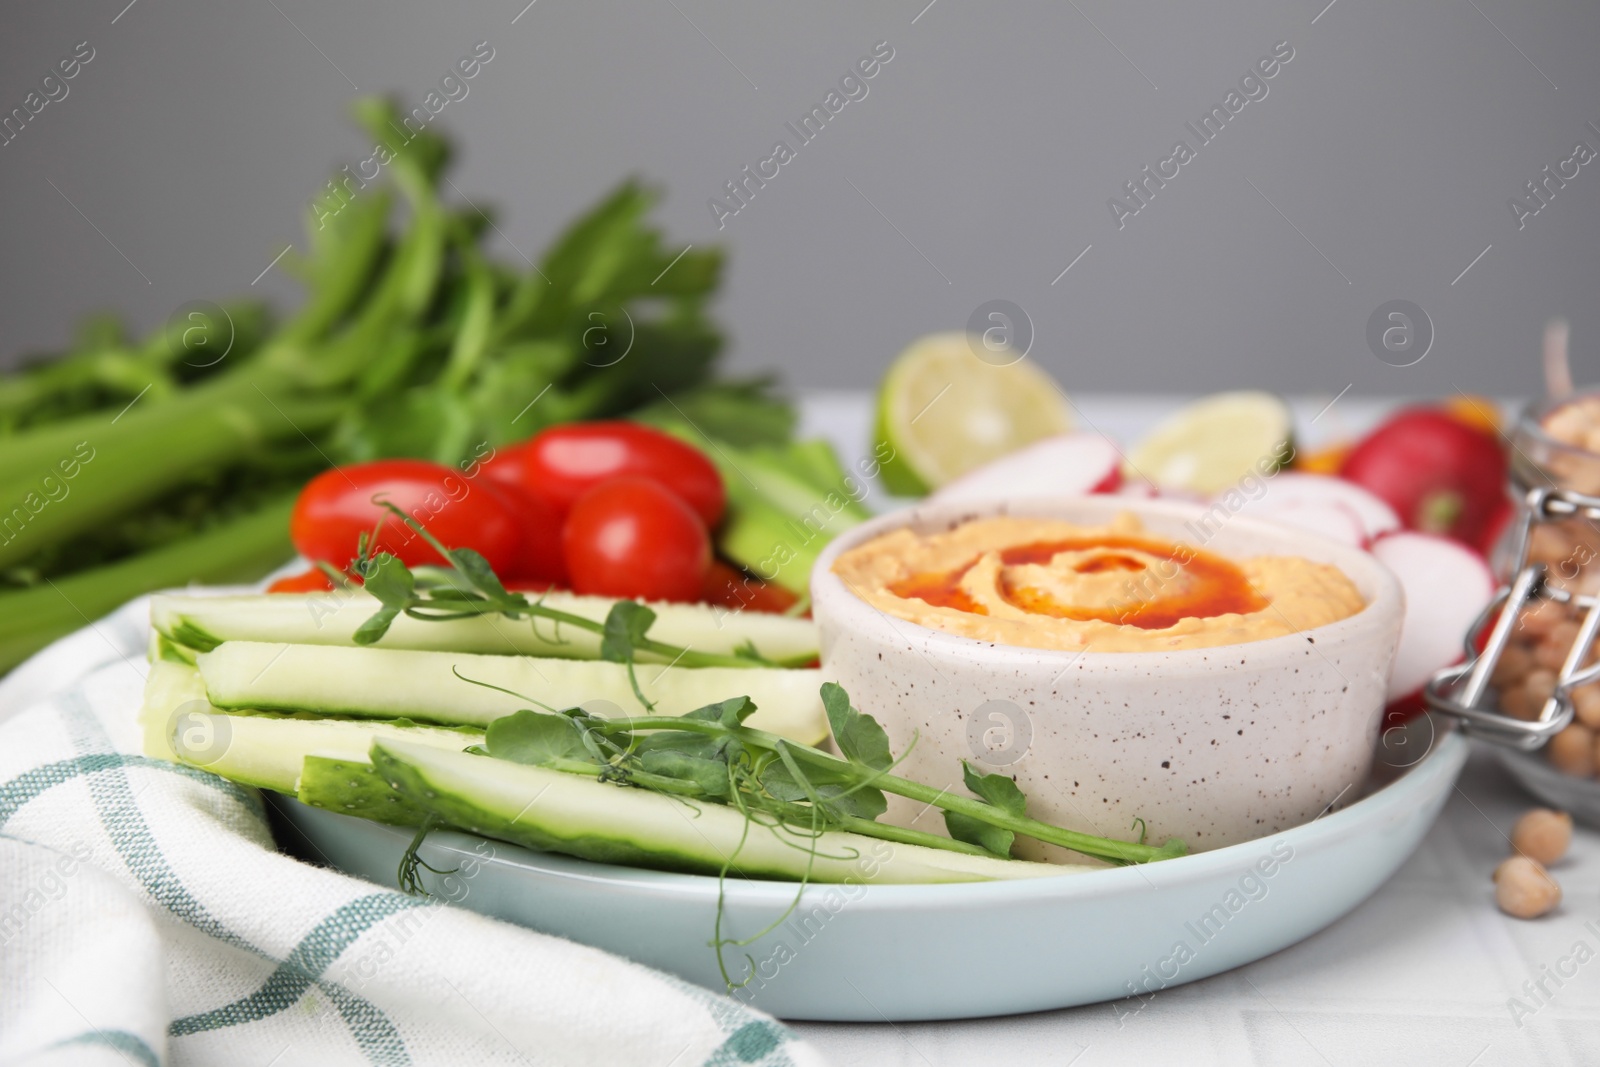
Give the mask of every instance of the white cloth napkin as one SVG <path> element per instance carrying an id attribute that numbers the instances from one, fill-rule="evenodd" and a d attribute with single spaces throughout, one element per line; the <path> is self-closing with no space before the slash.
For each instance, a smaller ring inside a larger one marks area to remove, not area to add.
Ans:
<path id="1" fill-rule="evenodd" d="M 140 600 L 52 645 L 0 683 L 0 1065 L 122 1064 L 323 1065 L 603 1065 L 812 1067 L 822 1059 L 781 1025 L 732 1001 L 606 953 L 298 862 L 275 851 L 258 794 L 201 771 L 141 756 L 135 720 L 146 666 L 148 600 Z"/>

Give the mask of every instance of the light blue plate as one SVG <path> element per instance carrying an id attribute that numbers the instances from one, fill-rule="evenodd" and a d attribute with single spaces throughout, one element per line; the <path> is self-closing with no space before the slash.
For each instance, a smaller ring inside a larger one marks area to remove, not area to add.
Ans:
<path id="1" fill-rule="evenodd" d="M 1226 971 L 1278 951 L 1330 925 L 1368 897 L 1409 857 L 1440 811 L 1466 758 L 1468 743 L 1424 717 L 1402 734 L 1391 733 L 1366 797 L 1303 826 L 1260 840 L 1160 863 L 1056 878 L 934 886 L 811 886 L 792 915 L 748 946 L 725 953 L 736 979 L 748 974 L 745 953 L 754 961 L 754 978 L 734 995 L 783 1019 L 839 1021 L 933 1020 L 1040 1011 L 1144 994 Z M 710 942 L 717 911 L 717 879 L 601 865 L 456 833 L 436 832 L 420 853 L 441 875 L 425 874 L 431 892 L 472 910 L 605 949 L 719 991 L 724 987 Z M 391 887 L 411 833 L 274 798 L 284 846 L 301 855 Z M 796 896 L 790 884 L 729 880 L 725 885 L 724 937 L 750 937 L 780 918 Z"/>

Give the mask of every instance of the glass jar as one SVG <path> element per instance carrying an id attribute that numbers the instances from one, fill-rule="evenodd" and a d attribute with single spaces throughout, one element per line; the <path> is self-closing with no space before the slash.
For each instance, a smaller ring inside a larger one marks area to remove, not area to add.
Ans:
<path id="1" fill-rule="evenodd" d="M 1544 565 L 1544 586 L 1566 597 L 1541 598 L 1522 610 L 1490 677 L 1502 713 L 1523 721 L 1537 720 L 1557 687 L 1557 680 L 1578 635 L 1584 608 L 1564 599 L 1600 596 L 1600 520 L 1577 511 L 1568 517 L 1528 516 L 1535 490 L 1567 491 L 1600 498 L 1600 391 L 1590 390 L 1556 401 L 1530 406 L 1518 420 L 1511 437 L 1511 478 L 1523 520 L 1533 519 L 1527 527 L 1526 562 Z M 1574 687 L 1568 695 L 1573 720 L 1550 738 L 1543 751 L 1550 763 L 1565 774 L 1592 778 L 1600 764 L 1600 681 Z M 1517 534 L 1521 524 L 1515 521 L 1495 553 L 1495 570 L 1503 583 L 1510 583 L 1518 563 Z M 1600 648 L 1592 648 L 1582 661 L 1586 665 L 1600 660 Z"/>

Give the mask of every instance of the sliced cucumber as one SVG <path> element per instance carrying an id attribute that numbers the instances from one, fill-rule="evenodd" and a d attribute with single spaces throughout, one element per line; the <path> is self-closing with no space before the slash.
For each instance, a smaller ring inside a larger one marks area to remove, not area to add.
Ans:
<path id="1" fill-rule="evenodd" d="M 1286 404 L 1276 396 L 1256 390 L 1214 394 L 1186 406 L 1163 421 L 1128 453 L 1128 476 L 1146 479 L 1161 488 L 1211 494 L 1235 487 L 1245 478 L 1273 473 L 1292 459 L 1292 415 Z"/>
<path id="2" fill-rule="evenodd" d="M 633 693 L 625 663 L 427 651 L 229 641 L 196 658 L 210 702 L 220 708 L 301 711 L 327 716 L 413 720 L 480 727 L 538 701 L 560 710 L 581 705 L 602 716 L 647 714 Z M 635 668 L 640 687 L 661 714 L 678 715 L 733 696 L 748 695 L 759 707 L 748 724 L 806 744 L 817 744 L 829 732 L 819 693 L 821 671 L 805 669 L 684 668 L 649 664 Z M 487 683 L 510 693 L 473 683 Z"/>
<path id="3" fill-rule="evenodd" d="M 156 596 L 151 605 L 152 626 L 175 643 L 206 652 L 225 641 L 241 640 L 352 646 L 354 631 L 377 610 L 378 602 L 364 591 L 315 594 L 280 594 L 222 597 Z M 649 636 L 666 643 L 703 652 L 730 653 L 749 643 L 764 657 L 783 662 L 806 662 L 818 656 L 818 635 L 813 622 L 768 613 L 736 612 L 715 605 L 651 603 L 657 617 Z M 492 616 L 444 621 L 426 621 L 400 616 L 376 646 L 383 648 L 590 659 L 598 657 L 599 636 L 541 620 L 535 623 Z M 548 607 L 603 622 L 614 600 L 551 591 L 543 600 Z"/>
<path id="4" fill-rule="evenodd" d="M 373 741 L 378 738 L 403 738 L 414 744 L 456 750 L 483 743 L 484 731 L 468 728 L 427 725 L 395 720 L 350 720 L 261 712 L 234 714 L 190 712 L 184 716 L 170 743 L 180 759 L 242 784 L 296 794 L 304 760 L 313 755 L 363 763 Z"/>
<path id="5" fill-rule="evenodd" d="M 201 767 L 240 783 L 295 794 L 304 759 L 311 754 L 364 762 L 374 737 L 399 736 L 421 744 L 460 749 L 484 742 L 482 729 L 418 724 L 404 720 L 339 720 L 313 715 L 257 711 L 230 713 L 210 704 L 201 674 L 195 667 L 163 660 L 152 663 L 140 716 L 146 755 Z"/>
<path id="6" fill-rule="evenodd" d="M 411 803 L 390 787 L 367 759 L 350 760 L 319 756 L 306 756 L 300 774 L 297 797 L 302 803 L 347 815 L 395 825 L 416 826 L 423 822 L 428 812 Z"/>
<path id="7" fill-rule="evenodd" d="M 150 660 L 160 659 L 192 666 L 195 660 L 196 649 L 178 643 L 157 631 L 152 631 Z"/>
<path id="8" fill-rule="evenodd" d="M 413 805 L 425 809 L 458 828 L 544 851 L 558 852 L 600 862 L 716 875 L 727 862 L 730 875 L 794 881 L 808 875 L 813 882 L 946 883 L 1052 876 L 1093 869 L 969 855 L 840 832 L 825 832 L 815 839 L 815 857 L 807 838 L 746 820 L 737 810 L 599 782 L 594 779 L 487 757 L 383 739 L 374 742 L 370 758 L 385 780 Z"/>
<path id="9" fill-rule="evenodd" d="M 212 712 L 216 710 L 209 703 L 204 683 L 195 667 L 166 657 L 152 659 L 146 679 L 142 703 L 138 718 L 142 736 L 142 750 L 150 757 L 175 762 L 181 762 L 171 746 L 171 735 L 177 719 L 184 711 Z"/>

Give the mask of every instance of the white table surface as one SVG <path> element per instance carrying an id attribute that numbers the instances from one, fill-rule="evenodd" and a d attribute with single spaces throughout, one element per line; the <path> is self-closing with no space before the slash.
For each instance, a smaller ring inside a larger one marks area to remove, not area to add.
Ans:
<path id="1" fill-rule="evenodd" d="M 1450 1067 L 1600 1063 L 1600 833 L 1579 828 L 1570 855 L 1552 871 L 1564 890 L 1564 903 L 1537 922 L 1508 919 L 1494 908 L 1490 873 L 1509 850 L 1507 835 L 1517 815 L 1536 803 L 1518 790 L 1487 750 L 1476 751 L 1443 813 L 1417 854 L 1365 904 L 1323 933 L 1245 968 L 1158 993 L 1152 999 L 987 1020 L 906 1024 L 794 1024 L 839 1067 L 937 1067 L 972 1064 L 1157 1065 L 1405 1064 Z M 813 394 L 804 398 L 802 432 L 827 436 L 846 458 L 865 453 L 869 404 L 860 394 Z M 1181 399 L 1076 397 L 1084 422 L 1127 443 Z M 1305 446 L 1361 430 L 1377 418 L 1385 405 L 1346 397 L 1312 423 L 1331 396 L 1294 403 Z M 1548 995 L 1528 992 L 1523 983 L 1542 980 Z M 1512 997 L 1529 1009 L 1513 1015 Z"/>

